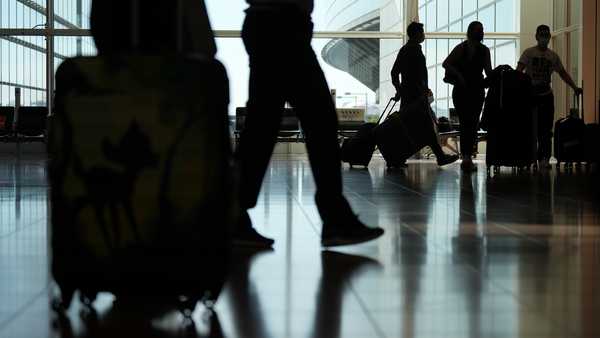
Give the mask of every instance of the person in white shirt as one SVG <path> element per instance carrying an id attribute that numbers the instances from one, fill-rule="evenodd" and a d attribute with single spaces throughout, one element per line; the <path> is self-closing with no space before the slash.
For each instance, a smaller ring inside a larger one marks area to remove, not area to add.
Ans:
<path id="1" fill-rule="evenodd" d="M 578 95 L 582 94 L 583 90 L 577 86 L 564 67 L 559 56 L 552 50 L 548 46 L 550 42 L 551 36 L 550 28 L 546 25 L 540 25 L 536 31 L 536 39 L 538 43 L 536 46 L 526 49 L 523 53 L 518 63 L 517 70 L 523 71 L 530 76 L 534 90 L 535 103 L 538 113 L 538 156 L 540 168 L 550 168 L 549 161 L 551 156 L 552 140 L 552 130 L 554 122 L 554 116 L 555 112 L 553 91 L 551 85 L 552 73 L 556 71 L 559 75 L 575 92 Z"/>
<path id="2" fill-rule="evenodd" d="M 276 142 L 282 115 L 286 102 L 291 104 L 300 120 L 306 139 L 306 145 L 317 190 L 316 202 L 323 224 L 320 243 L 325 247 L 360 243 L 374 239 L 384 234 L 382 229 L 368 227 L 360 222 L 343 195 L 341 172 L 341 157 L 337 135 L 338 124 L 336 110 L 324 75 L 311 45 L 313 26 L 311 15 L 314 5 L 313 0 L 247 0 L 250 5 L 243 27 L 242 36 L 250 61 L 250 72 L 249 95 L 245 128 L 241 133 L 239 146 L 236 155 L 240 169 L 240 198 L 241 210 L 239 223 L 233 234 L 233 245 L 262 248 L 270 248 L 274 240 L 264 237 L 255 231 L 247 211 L 256 205 L 261 186 Z"/>

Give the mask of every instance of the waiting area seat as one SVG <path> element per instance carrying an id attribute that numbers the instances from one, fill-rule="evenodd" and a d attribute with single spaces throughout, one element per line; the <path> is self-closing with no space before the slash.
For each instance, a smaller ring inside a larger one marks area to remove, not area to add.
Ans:
<path id="1" fill-rule="evenodd" d="M 293 109 L 294 108 L 285 108 L 284 111 L 278 136 L 277 142 L 304 142 L 304 138 L 300 123 Z M 246 123 L 247 111 L 247 107 L 237 107 L 236 110 L 234 134 L 236 146 L 239 142 L 241 133 L 244 128 Z"/>
<path id="2" fill-rule="evenodd" d="M 22 106 L 17 109 L 14 107 L 0 107 L 0 142 L 10 143 L 25 142 L 46 142 L 47 134 L 48 108 L 39 106 Z"/>

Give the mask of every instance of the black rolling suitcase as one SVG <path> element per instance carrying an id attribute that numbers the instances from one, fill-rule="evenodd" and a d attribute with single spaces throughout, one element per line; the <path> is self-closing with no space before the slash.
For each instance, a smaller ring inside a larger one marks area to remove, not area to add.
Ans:
<path id="1" fill-rule="evenodd" d="M 557 161 L 557 168 L 564 164 L 568 167 L 585 161 L 585 136 L 586 126 L 583 119 L 579 117 L 580 107 L 580 101 L 578 96 L 574 95 L 574 107 L 566 117 L 558 120 L 555 124 L 554 129 L 554 156 Z"/>
<path id="2" fill-rule="evenodd" d="M 349 164 L 351 168 L 356 165 L 367 167 L 369 164 L 376 147 L 375 138 L 373 134 L 373 131 L 387 114 L 394 109 L 396 103 L 392 98 L 388 103 L 381 115 L 377 123 L 364 123 L 352 137 L 344 140 L 341 150 L 342 157 L 342 161 Z"/>
<path id="3" fill-rule="evenodd" d="M 116 296 L 117 302 L 136 305 L 142 310 L 194 309 L 198 301 L 215 302 L 229 273 L 230 229 L 237 211 L 233 202 L 232 158 L 228 121 L 229 85 L 224 67 L 210 56 L 204 57 L 193 54 L 145 55 L 136 53 L 69 59 L 60 66 L 56 75 L 56 99 L 48 143 L 51 192 L 51 274 L 60 292 L 53 302 L 53 308 L 61 314 L 68 307 L 76 290 L 85 305 L 90 306 L 98 292 L 110 292 Z"/>
<path id="4" fill-rule="evenodd" d="M 110 70 L 109 61 L 100 57 L 71 59 L 62 64 L 57 73 L 57 95 L 49 142 L 52 213 L 52 274 L 61 291 L 62 299 L 56 306 L 68 307 L 74 291 L 79 290 L 85 302 L 90 304 L 98 292 L 108 291 L 120 298 L 148 299 L 174 303 L 184 295 L 192 307 L 201 299 L 215 300 L 224 282 L 228 264 L 229 230 L 231 224 L 232 206 L 231 154 L 227 112 L 228 102 L 228 85 L 224 68 L 217 61 L 170 57 L 137 56 L 120 58 L 119 82 Z M 179 74 L 176 81 L 171 78 L 173 74 Z M 74 83 L 68 79 L 81 79 Z"/>
<path id="5" fill-rule="evenodd" d="M 382 123 L 374 129 L 375 140 L 378 148 L 385 160 L 388 168 L 397 167 L 403 165 L 407 159 L 426 146 L 435 135 L 435 124 L 432 118 L 429 104 L 423 98 L 403 108 L 399 111 L 392 114 Z"/>
<path id="6" fill-rule="evenodd" d="M 510 167 L 518 169 L 530 169 L 537 161 L 537 116 L 533 108 L 533 101 L 531 81 L 527 75 L 512 69 L 512 67 L 504 65 L 496 68 L 488 80 L 490 87 L 486 97 L 484 113 L 487 132 L 486 164 L 489 170 L 497 170 L 501 167 Z"/>

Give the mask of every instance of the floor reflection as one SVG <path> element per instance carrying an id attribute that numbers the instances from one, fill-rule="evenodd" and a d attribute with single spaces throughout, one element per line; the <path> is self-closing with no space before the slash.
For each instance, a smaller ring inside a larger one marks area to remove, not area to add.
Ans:
<path id="1" fill-rule="evenodd" d="M 342 332 L 342 322 L 344 313 L 344 299 L 352 292 L 351 287 L 354 279 L 365 273 L 376 273 L 383 268 L 377 261 L 363 256 L 333 251 L 321 251 L 320 256 L 320 274 L 314 296 L 314 304 L 308 307 L 314 310 L 312 319 L 305 316 L 301 308 L 289 307 L 284 310 L 284 322 L 289 321 L 295 322 L 295 328 L 286 328 L 282 331 L 287 331 L 288 335 L 296 335 L 302 332 L 302 336 L 314 338 L 336 338 L 345 336 Z M 227 289 L 226 308 L 231 310 L 230 322 L 233 323 L 229 336 L 253 338 L 280 337 L 282 332 L 272 332 L 267 322 L 269 318 L 274 313 L 265 310 L 261 302 L 261 297 L 271 297 L 279 293 L 272 293 L 267 289 L 258 287 L 249 276 L 253 276 L 252 267 L 261 257 L 276 255 L 269 252 L 243 252 L 237 251 L 234 256 L 234 265 Z M 298 287 L 305 292 L 306 285 L 302 284 Z"/>
<path id="2" fill-rule="evenodd" d="M 314 202 L 314 185 L 307 160 L 302 157 L 276 158 L 266 177 L 259 203 L 251 215 L 259 231 L 276 239 L 275 251 L 269 252 L 235 252 L 230 278 L 215 308 L 217 316 L 208 316 L 205 308 L 200 305 L 192 315 L 196 326 L 191 326 L 177 310 L 151 308 L 152 295 L 148 295 L 148 304 L 115 303 L 112 296 L 104 294 L 95 302 L 96 314 L 87 312 L 76 302 L 65 318 L 55 318 L 48 306 L 49 283 L 48 268 L 48 190 L 43 159 L 3 158 L 0 166 L 0 338 L 50 337 L 54 338 L 187 337 L 334 338 L 399 337 L 406 338 L 475 337 L 556 338 L 600 338 L 600 323 L 596 318 L 600 308 L 600 205 L 596 199 L 598 178 L 581 172 L 559 175 L 555 173 L 520 174 L 505 170 L 488 177 L 483 167 L 472 175 L 462 175 L 457 165 L 439 170 L 435 163 L 415 162 L 406 170 L 387 171 L 383 162 L 375 158 L 369 170 L 346 170 L 344 180 L 347 196 L 361 219 L 367 223 L 385 228 L 387 234 L 379 241 L 333 251 L 322 251 L 319 241 L 321 226 Z"/>

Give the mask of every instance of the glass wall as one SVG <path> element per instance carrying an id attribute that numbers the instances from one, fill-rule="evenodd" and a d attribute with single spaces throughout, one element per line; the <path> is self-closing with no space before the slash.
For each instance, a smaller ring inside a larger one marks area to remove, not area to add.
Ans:
<path id="1" fill-rule="evenodd" d="M 389 74 L 398 51 L 404 43 L 403 36 L 407 17 L 419 17 L 431 36 L 423 45 L 430 77 L 430 85 L 436 96 L 435 108 L 441 116 L 446 115 L 452 104 L 450 87 L 442 82 L 443 74 L 441 63 L 452 48 L 460 42 L 469 22 L 479 20 L 484 23 L 487 32 L 519 33 L 519 0 L 316 0 L 313 18 L 318 38 L 313 41 L 313 46 L 332 89 L 336 90 L 338 107 L 367 107 L 367 114 L 375 115 L 395 92 Z M 24 98 L 26 104 L 45 104 L 45 64 L 46 42 L 43 37 L 25 36 L 0 36 L 0 104 L 9 105 L 14 99 L 14 88 L 18 86 L 28 90 Z M 226 65 L 230 77 L 232 102 L 230 114 L 234 114 L 235 108 L 246 104 L 248 89 L 248 61 L 242 41 L 239 37 L 247 4 L 245 0 L 206 0 L 213 27 L 217 32 L 218 56 Z M 1 0 L 0 28 L 41 28 L 45 23 L 45 0 Z M 56 28 L 84 29 L 89 27 L 89 15 L 91 0 L 54 0 Z M 94 55 L 96 50 L 90 37 L 55 37 L 55 69 L 65 58 L 77 55 Z M 493 64 L 516 64 L 518 42 L 516 38 L 497 36 L 484 42 L 492 49 Z M 455 35 L 441 38 L 442 33 Z M 413 13 L 408 13 L 407 8 L 414 8 Z"/>
<path id="2" fill-rule="evenodd" d="M 581 75 L 580 72 L 581 56 L 580 52 L 581 48 L 581 0 L 553 0 L 554 21 L 552 29 L 556 32 L 553 36 L 551 48 L 560 56 L 567 71 L 576 83 L 580 84 Z M 553 86 L 555 97 L 555 105 L 556 109 L 555 118 L 558 119 L 564 117 L 569 110 L 573 107 L 573 92 L 571 88 L 562 81 L 558 75 L 554 73 L 553 80 Z"/>
<path id="3" fill-rule="evenodd" d="M 22 37 L 4 36 L 0 38 L 0 106 L 14 106 L 15 102 L 15 87 L 21 88 L 22 105 L 46 105 L 46 68 L 45 41 L 43 37 Z"/>
<path id="4" fill-rule="evenodd" d="M 46 20 L 46 0 L 1 0 L 0 5 L 0 29 L 25 29 L 32 33 L 28 36 L 24 35 L 17 36 L 0 34 L 0 106 L 11 106 L 15 104 L 15 88 L 21 88 L 22 105 L 46 105 L 46 51 L 47 45 L 46 38 L 42 36 L 41 29 L 45 28 Z M 91 0 L 54 0 L 55 29 L 84 29 L 89 27 L 89 13 L 91 6 Z M 55 38 L 55 58 L 53 67 L 56 68 L 65 58 L 77 55 L 91 55 L 96 52 L 91 38 L 81 37 Z"/>
<path id="5" fill-rule="evenodd" d="M 447 33 L 456 33 L 460 39 L 428 38 L 422 47 L 426 56 L 429 75 L 429 85 L 435 96 L 435 101 L 432 107 L 439 116 L 448 116 L 450 108 L 454 107 L 451 97 L 452 87 L 442 81 L 445 73 L 442 63 L 456 45 L 463 41 L 461 35 L 465 35 L 469 24 L 473 21 L 480 21 L 484 26 L 486 33 L 513 33 L 516 38 L 504 39 L 485 39 L 484 44 L 490 48 L 493 66 L 507 64 L 515 68 L 518 56 L 518 40 L 517 36 L 520 30 L 519 12 L 520 0 L 419 0 L 419 19 L 425 26 L 425 30 L 431 34 L 440 32 Z"/>

